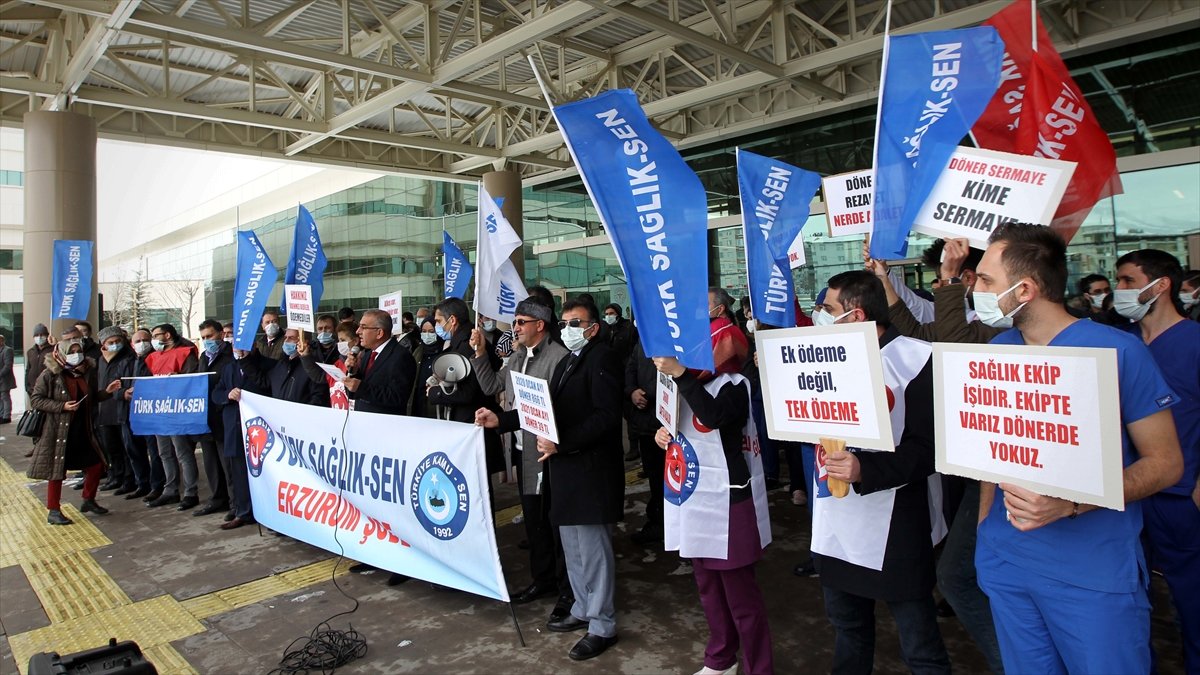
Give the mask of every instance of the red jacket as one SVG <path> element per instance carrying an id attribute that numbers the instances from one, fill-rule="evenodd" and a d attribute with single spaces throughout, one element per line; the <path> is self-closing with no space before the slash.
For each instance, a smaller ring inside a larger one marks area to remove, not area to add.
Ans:
<path id="1" fill-rule="evenodd" d="M 169 349 L 153 352 L 146 357 L 146 364 L 152 375 L 168 375 L 192 372 L 196 369 L 197 364 L 195 347 L 191 345 L 180 344 Z M 187 364 L 190 356 L 191 364 Z"/>

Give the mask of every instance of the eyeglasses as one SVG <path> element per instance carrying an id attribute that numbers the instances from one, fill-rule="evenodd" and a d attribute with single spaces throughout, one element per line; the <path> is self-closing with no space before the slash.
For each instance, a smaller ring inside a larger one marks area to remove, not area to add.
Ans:
<path id="1" fill-rule="evenodd" d="M 373 330 L 383 330 L 383 326 L 371 326 L 360 324 L 359 327 L 360 329 Z"/>
<path id="2" fill-rule="evenodd" d="M 588 320 L 580 319 L 576 318 L 576 319 L 567 320 L 558 322 L 558 326 L 560 330 L 569 326 L 573 328 L 584 327 L 591 324 L 592 322 Z"/>
<path id="3" fill-rule="evenodd" d="M 516 318 L 513 322 L 514 326 L 522 327 L 528 324 L 532 324 L 537 323 L 541 319 L 528 319 Z"/>

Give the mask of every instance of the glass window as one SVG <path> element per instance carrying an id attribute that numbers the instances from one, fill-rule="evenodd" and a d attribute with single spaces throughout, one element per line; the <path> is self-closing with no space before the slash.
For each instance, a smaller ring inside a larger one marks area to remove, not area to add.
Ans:
<path id="1" fill-rule="evenodd" d="M 0 249 L 0 270 L 14 270 L 19 271 L 23 269 L 23 252 L 19 249 Z"/>

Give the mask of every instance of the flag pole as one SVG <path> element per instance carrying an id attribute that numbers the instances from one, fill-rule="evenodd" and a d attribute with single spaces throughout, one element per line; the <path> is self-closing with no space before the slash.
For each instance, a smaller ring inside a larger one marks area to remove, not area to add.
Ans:
<path id="1" fill-rule="evenodd" d="M 872 182 L 874 186 L 872 190 L 872 209 L 877 208 L 877 199 L 878 173 L 877 169 L 879 145 L 879 136 L 882 114 L 882 106 L 884 98 L 886 77 L 888 66 L 888 60 L 890 48 L 890 27 L 892 0 L 888 0 L 885 10 L 885 25 L 884 40 L 881 61 L 881 69 L 874 135 L 872 162 Z M 867 240 L 869 243 L 869 234 Z"/>
<path id="2" fill-rule="evenodd" d="M 1038 52 L 1038 22 L 1036 4 L 1036 0 L 1029 0 L 1030 10 L 1031 32 L 1031 43 L 1033 52 Z"/>

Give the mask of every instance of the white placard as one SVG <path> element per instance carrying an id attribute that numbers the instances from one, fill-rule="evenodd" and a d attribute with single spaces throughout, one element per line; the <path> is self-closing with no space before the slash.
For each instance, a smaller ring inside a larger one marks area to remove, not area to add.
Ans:
<path id="1" fill-rule="evenodd" d="M 387 312 L 392 319 L 393 326 L 398 326 L 401 320 L 402 304 L 402 291 L 395 292 L 379 296 L 379 309 Z"/>
<path id="2" fill-rule="evenodd" d="M 952 155 L 948 166 L 941 174 L 914 221 L 913 230 L 938 237 L 967 238 L 973 247 L 985 249 L 991 232 L 1004 222 L 1022 222 L 1048 225 L 1057 209 L 1075 168 L 1076 163 L 959 146 Z"/>
<path id="3" fill-rule="evenodd" d="M 821 180 L 830 236 L 869 234 L 873 226 L 873 169 L 869 169 L 825 177 Z"/>
<path id="4" fill-rule="evenodd" d="M 284 285 L 284 293 L 288 327 L 302 330 L 315 331 L 315 325 L 314 316 L 315 310 L 312 299 L 312 288 L 308 285 Z"/>
<path id="5" fill-rule="evenodd" d="M 806 264 L 805 252 L 803 244 L 803 229 L 797 235 L 789 248 L 788 255 L 790 269 L 796 269 Z"/>
<path id="6" fill-rule="evenodd" d="M 679 414 L 679 402 L 676 382 L 668 375 L 658 372 L 656 380 L 655 397 L 654 402 L 656 419 L 664 425 L 673 438 L 677 434 L 677 426 Z"/>
<path id="7" fill-rule="evenodd" d="M 518 412 L 521 428 L 555 443 L 559 442 L 553 407 L 549 395 L 549 388 L 546 380 L 512 371 L 510 373 L 513 386 L 513 407 Z"/>
<path id="8" fill-rule="evenodd" d="M 342 382 L 348 375 L 334 365 L 317 362 L 317 364 L 320 369 L 336 382 Z"/>
<path id="9" fill-rule="evenodd" d="M 1123 511 L 1124 507 L 1122 449 L 1116 351 L 1112 349 L 934 343 L 936 471 L 999 483 L 1012 483 L 1041 494 Z"/>
<path id="10" fill-rule="evenodd" d="M 771 330 L 755 333 L 768 431 L 770 438 L 817 443 L 823 437 L 843 439 L 850 446 L 894 452 L 890 415 L 875 322 L 851 324 Z"/>

